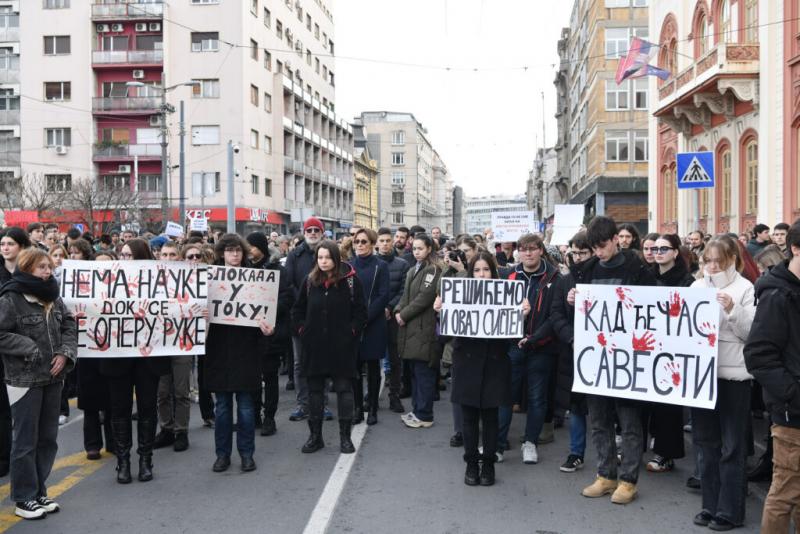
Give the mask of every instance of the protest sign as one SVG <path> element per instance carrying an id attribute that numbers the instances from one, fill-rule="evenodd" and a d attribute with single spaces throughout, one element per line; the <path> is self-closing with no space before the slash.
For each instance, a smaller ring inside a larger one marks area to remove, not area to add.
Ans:
<path id="1" fill-rule="evenodd" d="M 208 232 L 208 219 L 204 217 L 198 217 L 190 219 L 190 230 L 193 231 Z"/>
<path id="2" fill-rule="evenodd" d="M 573 391 L 598 395 L 713 409 L 716 403 L 717 362 L 720 312 L 715 289 L 697 288 L 637 287 L 578 284 L 576 293 L 574 327 L 574 372 Z"/>
<path id="3" fill-rule="evenodd" d="M 445 336 L 487 338 L 522 338 L 524 334 L 524 320 L 522 305 L 526 295 L 524 282 L 507 280 L 466 278 L 441 278 L 441 291 L 442 309 L 440 313 L 440 335 Z"/>
<path id="4" fill-rule="evenodd" d="M 501 242 L 516 242 L 520 236 L 529 233 L 538 232 L 539 228 L 538 221 L 534 221 L 534 213 L 531 211 L 504 211 L 491 213 L 491 225 L 495 240 Z"/>
<path id="5" fill-rule="evenodd" d="M 208 302 L 210 323 L 257 327 L 260 320 L 265 319 L 270 326 L 275 327 L 280 272 L 275 270 L 230 267 L 226 266 L 208 266 Z"/>
<path id="6" fill-rule="evenodd" d="M 168 221 L 165 230 L 165 234 L 170 237 L 180 237 L 184 235 L 184 231 L 182 226 L 174 222 Z"/>
<path id="7" fill-rule="evenodd" d="M 135 261 L 101 262 L 64 260 L 60 293 L 67 307 L 75 314 L 78 324 L 79 357 L 105 357 L 163 356 L 204 354 L 206 326 L 206 266 L 179 262 Z"/>
<path id="8" fill-rule="evenodd" d="M 550 240 L 550 244 L 555 245 L 567 245 L 574 235 L 579 232 L 582 226 L 584 218 L 584 206 L 581 204 L 574 205 L 570 204 L 562 205 L 554 205 L 553 233 Z"/>

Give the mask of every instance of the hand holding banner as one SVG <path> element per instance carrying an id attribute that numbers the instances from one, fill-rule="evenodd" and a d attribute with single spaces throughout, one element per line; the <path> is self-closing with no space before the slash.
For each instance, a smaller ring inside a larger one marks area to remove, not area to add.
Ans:
<path id="1" fill-rule="evenodd" d="M 574 329 L 574 372 L 573 391 L 591 394 L 704 408 L 714 408 L 716 401 L 719 307 L 714 288 L 625 287 L 579 284 L 576 291 Z"/>

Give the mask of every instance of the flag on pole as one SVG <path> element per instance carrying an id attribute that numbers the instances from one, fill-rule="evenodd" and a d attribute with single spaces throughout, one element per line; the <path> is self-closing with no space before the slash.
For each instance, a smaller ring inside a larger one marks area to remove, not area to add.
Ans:
<path id="1" fill-rule="evenodd" d="M 663 80 L 667 79 L 671 74 L 667 71 L 648 64 L 658 46 L 635 36 L 631 42 L 627 55 L 624 58 L 620 59 L 615 78 L 617 85 L 626 79 L 643 77 L 649 75 L 653 75 L 657 76 Z"/>

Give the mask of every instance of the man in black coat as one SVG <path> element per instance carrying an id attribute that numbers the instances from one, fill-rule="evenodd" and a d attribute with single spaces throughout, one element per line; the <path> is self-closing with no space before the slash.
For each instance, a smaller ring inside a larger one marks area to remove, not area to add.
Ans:
<path id="1" fill-rule="evenodd" d="M 324 225 L 317 217 L 309 217 L 304 224 L 304 241 L 289 253 L 286 260 L 285 268 L 294 291 L 295 301 L 299 291 L 304 290 L 304 281 L 314 266 L 314 252 L 316 245 L 323 239 Z M 297 400 L 297 408 L 290 416 L 291 421 L 301 421 L 308 417 L 309 398 L 308 387 L 305 377 L 300 377 L 300 363 L 301 351 L 300 338 L 292 335 L 292 340 L 294 355 L 294 378 Z M 329 416 L 330 412 L 326 410 L 325 414 L 326 420 Z"/>
<path id="2" fill-rule="evenodd" d="M 764 505 L 761 532 L 787 532 L 792 514 L 797 525 L 800 520 L 800 476 L 797 459 L 800 455 L 800 331 L 796 328 L 800 321 L 800 223 L 795 223 L 788 232 L 786 242 L 792 258 L 774 267 L 756 283 L 757 308 L 744 352 L 747 369 L 762 386 L 764 400 L 771 413 L 773 449 L 773 473 L 772 484 Z"/>
<path id="3" fill-rule="evenodd" d="M 275 415 L 278 406 L 279 390 L 278 380 L 281 357 L 286 351 L 290 338 L 290 314 L 291 308 L 294 303 L 294 290 L 287 271 L 280 263 L 281 252 L 276 248 L 270 247 L 266 235 L 260 232 L 253 232 L 246 238 L 251 247 L 251 262 L 253 268 L 273 270 L 279 272 L 279 290 L 277 304 L 275 331 L 270 340 L 269 348 L 262 358 L 262 375 L 264 383 L 263 408 L 263 420 L 261 428 L 261 436 L 269 436 L 275 434 L 276 430 Z M 255 400 L 256 416 L 257 424 L 261 413 L 262 396 L 259 394 Z"/>
<path id="4" fill-rule="evenodd" d="M 397 342 L 398 326 L 392 311 L 399 301 L 403 293 L 406 275 L 410 266 L 406 261 L 394 255 L 391 229 L 383 227 L 378 230 L 378 257 L 388 264 L 390 280 L 390 297 L 386 310 L 386 318 L 388 325 L 388 349 L 390 368 L 390 374 L 388 372 L 390 409 L 396 413 L 404 413 L 405 409 L 400 399 L 400 391 L 403 367 L 398 348 Z"/>

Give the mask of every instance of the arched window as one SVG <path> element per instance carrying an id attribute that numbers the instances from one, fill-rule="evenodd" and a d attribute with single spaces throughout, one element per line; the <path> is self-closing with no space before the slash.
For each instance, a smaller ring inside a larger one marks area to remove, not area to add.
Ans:
<path id="1" fill-rule="evenodd" d="M 674 76 L 677 70 L 677 37 L 678 33 L 677 26 L 677 20 L 673 13 L 669 13 L 663 20 L 659 41 L 661 48 L 659 55 L 658 64 L 659 67 L 669 72 Z M 659 83 L 663 83 L 662 79 Z"/>
<path id="2" fill-rule="evenodd" d="M 721 199 L 719 210 L 719 215 L 729 217 L 732 211 L 731 200 L 731 195 L 732 159 L 730 147 L 726 147 L 721 151 L 719 156 L 721 173 L 720 182 Z"/>
<path id="3" fill-rule="evenodd" d="M 745 213 L 749 215 L 757 215 L 758 211 L 758 140 L 754 138 L 747 141 L 744 147 L 745 157 L 745 187 L 744 191 L 745 197 Z"/>
<path id="4" fill-rule="evenodd" d="M 717 40 L 727 43 L 735 41 L 732 31 L 732 26 L 730 4 L 730 0 L 721 0 L 719 6 L 718 16 L 717 18 L 719 26 L 719 30 L 717 32 Z"/>
<path id="5" fill-rule="evenodd" d="M 704 55 L 708 50 L 708 41 L 707 36 L 708 32 L 707 25 L 707 19 L 705 15 L 701 15 L 698 21 L 696 29 L 697 33 L 695 37 L 697 41 L 697 56 L 700 57 Z"/>
<path id="6" fill-rule="evenodd" d="M 758 0 L 744 0 L 744 43 L 758 43 L 759 39 L 759 31 L 758 4 Z"/>
<path id="7" fill-rule="evenodd" d="M 663 206 L 663 219 L 662 223 L 667 224 L 673 223 L 677 221 L 678 210 L 677 201 L 677 187 L 674 166 L 664 168 L 662 172 L 663 180 L 663 190 L 664 194 L 662 208 Z"/>

